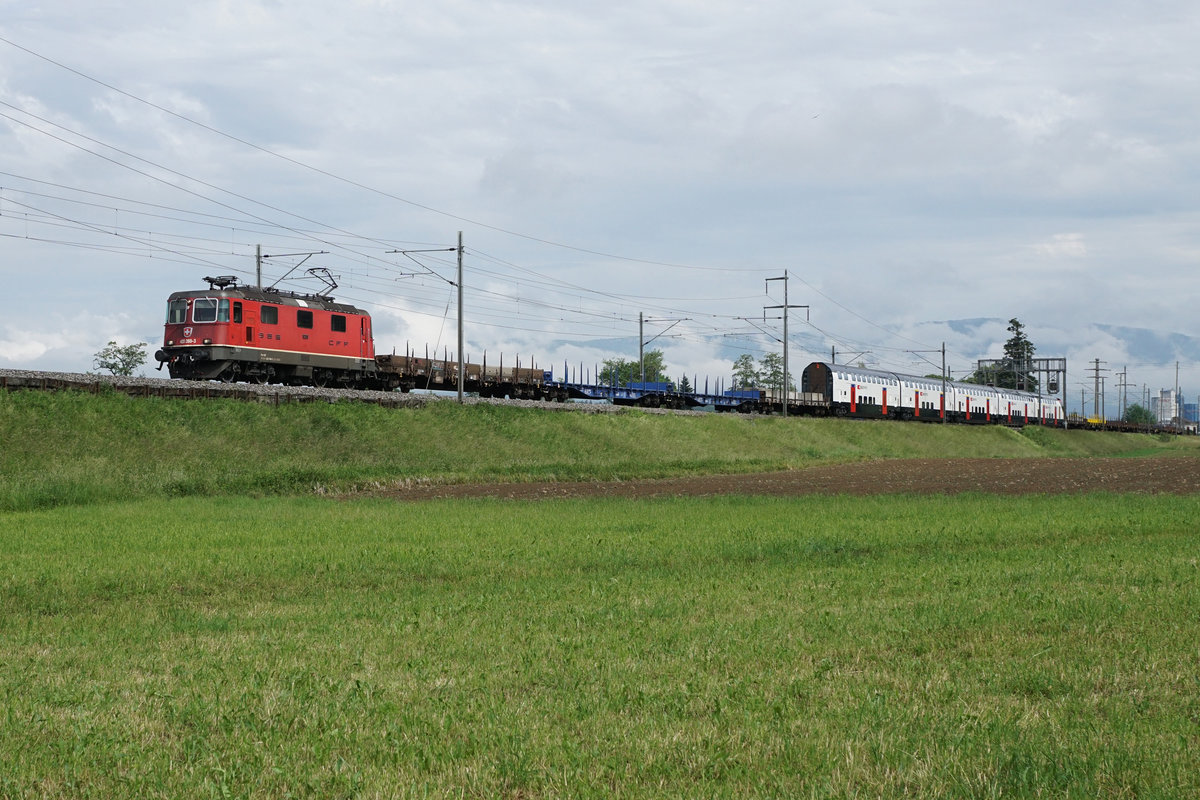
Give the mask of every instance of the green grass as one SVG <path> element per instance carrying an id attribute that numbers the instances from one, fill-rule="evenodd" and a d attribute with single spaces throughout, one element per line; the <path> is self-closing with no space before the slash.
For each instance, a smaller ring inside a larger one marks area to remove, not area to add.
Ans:
<path id="1" fill-rule="evenodd" d="M 0 513 L 0 797 L 1001 797 L 1174 798 L 1200 795 L 1200 600 L 1196 497 L 1117 496 L 1004 498 L 965 496 L 922 498 L 719 498 L 643 501 L 394 503 L 284 498 L 168 499 Z"/>
<path id="2" fill-rule="evenodd" d="M 0 391 L 0 797 L 1143 797 L 1200 795 L 1200 600 L 1196 536 L 1200 498 L 1172 496 L 751 498 L 396 504 L 370 498 L 341 503 L 313 496 L 317 490 L 412 481 L 596 479 L 765 470 L 873 458 L 1197 455 L 1199 440 L 1048 430 L 713 416 L 593 415 L 447 403 L 400 411 L 355 404 L 286 406 Z"/>
<path id="3" fill-rule="evenodd" d="M 151 497 L 283 495 L 409 481 L 441 482 L 614 479 L 793 468 L 822 462 L 905 457 L 1005 457 L 1139 453 L 1200 453 L 1200 441 L 1192 437 L 1160 441 L 1150 436 L 1028 429 L 1022 433 L 1010 429 L 817 419 L 790 419 L 717 415 L 581 414 L 488 405 L 462 407 L 446 401 L 418 409 L 387 409 L 354 403 L 270 406 L 233 401 L 193 401 L 84 393 L 0 392 L 0 511 Z"/>

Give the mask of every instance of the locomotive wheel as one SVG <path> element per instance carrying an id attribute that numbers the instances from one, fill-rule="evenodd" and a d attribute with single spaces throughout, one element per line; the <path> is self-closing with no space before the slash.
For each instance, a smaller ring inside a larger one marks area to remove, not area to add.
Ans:
<path id="1" fill-rule="evenodd" d="M 240 378 L 240 366 L 236 363 L 228 365 L 218 376 L 219 381 L 225 383 L 232 383 L 237 382 Z"/>
<path id="2" fill-rule="evenodd" d="M 330 382 L 330 373 L 325 370 L 314 371 L 312 381 L 313 385 L 319 388 L 324 388 L 328 386 Z"/>

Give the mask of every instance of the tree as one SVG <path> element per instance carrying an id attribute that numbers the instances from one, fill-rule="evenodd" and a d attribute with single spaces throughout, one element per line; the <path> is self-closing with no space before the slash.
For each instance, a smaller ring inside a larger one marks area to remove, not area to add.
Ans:
<path id="1" fill-rule="evenodd" d="M 1156 421 L 1151 411 L 1140 404 L 1135 404 L 1128 406 L 1122 419 L 1123 422 L 1139 425 L 1153 425 Z"/>
<path id="2" fill-rule="evenodd" d="M 1004 357 L 986 369 L 978 369 L 970 376 L 963 381 L 1031 392 L 1038 392 L 1038 380 L 1031 372 L 1032 362 L 1036 348 L 1024 332 L 1024 325 L 1016 318 L 1011 318 L 1007 329 L 1011 335 L 1004 345 Z"/>
<path id="3" fill-rule="evenodd" d="M 762 384 L 779 394 L 782 394 L 783 380 L 783 361 L 782 354 L 776 353 L 770 353 L 762 358 L 760 374 Z M 795 391 L 796 387 L 793 375 L 789 369 L 788 382 L 788 391 Z"/>
<path id="4" fill-rule="evenodd" d="M 1005 357 L 1019 364 L 1025 364 L 1033 358 L 1036 348 L 1024 333 L 1024 326 L 1018 319 L 1014 318 L 1009 321 L 1008 331 L 1013 335 L 1006 342 L 1004 347 Z"/>
<path id="5" fill-rule="evenodd" d="M 632 373 L 632 368 L 636 368 L 636 362 L 630 362 L 623 358 L 612 358 L 604 360 L 598 378 L 600 383 L 607 386 L 616 385 L 623 385 L 629 380 Z"/>
<path id="6" fill-rule="evenodd" d="M 691 382 L 685 374 L 677 383 L 678 388 L 681 393 L 690 393 L 694 391 Z"/>
<path id="7" fill-rule="evenodd" d="M 637 359 L 628 360 L 620 357 L 604 360 L 599 378 L 602 385 L 614 385 L 622 386 L 642 380 L 641 366 Z M 645 380 L 649 382 L 671 382 L 666 375 L 666 368 L 663 352 L 658 349 L 644 352 Z"/>
<path id="8" fill-rule="evenodd" d="M 109 341 L 106 347 L 94 354 L 94 368 L 102 370 L 108 370 L 112 375 L 123 376 L 129 376 L 145 363 L 147 343 L 142 342 L 121 346 L 114 341 Z"/>
<path id="9" fill-rule="evenodd" d="M 736 359 L 733 364 L 733 388 L 754 388 L 758 386 L 761 380 L 761 375 L 756 366 L 754 357 L 749 354 L 743 354 Z"/>
<path id="10" fill-rule="evenodd" d="M 645 380 L 649 382 L 671 382 L 668 376 L 663 351 L 656 349 L 644 352 L 644 370 Z M 634 380 L 641 380 L 641 373 L 640 368 Z"/>

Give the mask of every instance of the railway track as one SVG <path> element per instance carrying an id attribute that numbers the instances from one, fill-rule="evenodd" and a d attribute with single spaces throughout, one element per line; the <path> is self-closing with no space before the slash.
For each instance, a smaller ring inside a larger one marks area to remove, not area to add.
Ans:
<path id="1" fill-rule="evenodd" d="M 240 384 L 147 377 L 131 377 L 78 373 L 14 370 L 0 370 L 0 390 L 77 391 L 95 394 L 110 392 L 131 396 L 188 399 L 229 399 L 275 405 L 349 401 L 373 404 L 391 408 L 419 407 L 431 401 L 444 400 L 444 395 L 278 385 Z M 466 403 L 503 404 L 524 407 L 599 413 L 616 413 L 627 411 L 630 407 L 605 403 L 584 403 L 468 397 Z M 1067 428 L 1132 433 L 1162 433 L 1178 435 L 1187 431 L 1164 427 L 1135 425 L 1120 422 L 1070 419 Z M 648 408 L 637 408 L 644 413 L 706 414 L 711 412 Z"/>
<path id="2" fill-rule="evenodd" d="M 425 398 L 382 392 L 350 392 L 342 390 L 274 385 L 228 384 L 211 382 L 71 373 L 0 370 L 0 390 L 78 391 L 95 394 L 111 392 L 130 396 L 193 399 L 223 398 L 277 405 L 293 403 L 332 402 L 348 398 L 390 406 L 419 405 Z"/>
<path id="3" fill-rule="evenodd" d="M 446 399 L 443 395 L 264 384 L 235 384 L 162 378 L 134 377 L 73 373 L 15 370 L 0 370 L 0 391 L 75 391 L 96 394 L 111 392 L 130 396 L 187 399 L 229 399 L 273 405 L 350 401 L 373 404 L 391 408 L 419 407 L 427 403 Z M 482 403 L 597 413 L 620 413 L 631 409 L 613 404 L 560 402 L 469 397 L 464 400 L 470 404 Z M 666 409 L 638 409 L 647 413 L 706 413 L 693 411 L 672 412 Z"/>

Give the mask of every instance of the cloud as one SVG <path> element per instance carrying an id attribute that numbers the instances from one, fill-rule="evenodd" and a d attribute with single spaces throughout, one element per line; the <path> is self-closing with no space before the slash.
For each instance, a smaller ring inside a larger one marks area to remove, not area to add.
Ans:
<path id="1" fill-rule="evenodd" d="M 1055 234 L 1050 240 L 1039 243 L 1033 245 L 1033 251 L 1039 255 L 1054 259 L 1063 258 L 1082 258 L 1087 256 L 1088 252 L 1084 235 L 1079 233 L 1067 233 L 1063 234 Z"/>
<path id="2" fill-rule="evenodd" d="M 127 314 L 98 315 L 83 313 L 68 319 L 60 314 L 50 314 L 35 325 L 15 326 L 11 324 L 0 325 L 0 367 L 11 369 L 31 368 L 54 371 L 87 372 L 93 369 L 93 356 L 110 341 L 127 344 L 143 341 L 150 343 L 147 353 L 152 353 L 158 342 L 159 330 L 144 329 L 140 321 Z"/>
<path id="3" fill-rule="evenodd" d="M 469 346 L 574 358 L 631 335 L 639 312 L 690 319 L 669 344 L 668 364 L 690 373 L 725 363 L 731 341 L 762 352 L 777 345 L 778 327 L 752 328 L 747 319 L 763 316 L 765 277 L 792 274 L 792 302 L 811 306 L 803 347 L 818 355 L 835 346 L 905 363 L 947 338 L 960 371 L 1004 341 L 1003 323 L 963 335 L 930 320 L 1020 318 L 1048 331 L 1047 346 L 1081 361 L 1126 353 L 1097 324 L 1192 333 L 1199 223 L 1196 137 L 1200 110 L 1180 101 L 1200 87 L 1194 44 L 1200 33 L 1200 11 L 1181 0 L 1133 10 L 1113 5 L 1040 8 L 942 0 L 889 6 L 855 0 L 826 6 L 770 0 L 738 7 L 673 0 L 625 1 L 593 7 L 529 0 L 507 3 L 452 0 L 433 7 L 382 0 L 162 4 L 134 2 L 23 6 L 7 18 L 3 35 L 63 66 L 0 43 L 0 83 L 9 102 L 96 141 L 55 133 L 88 149 L 69 147 L 15 108 L 0 128 L 0 220 L 9 271 L 4 356 L 9 363 L 85 362 L 106 340 L 104 317 L 127 314 L 130 334 L 157 335 L 164 296 L 211 273 L 252 275 L 255 244 L 275 253 L 325 251 L 311 260 L 342 277 L 338 295 L 375 313 L 382 348 L 444 336 L 446 284 L 405 278 L 393 250 L 411 244 L 449 245 L 463 229 L 468 249 Z M 94 329 L 84 338 L 68 332 L 83 320 Z M 161 109 L 180 113 L 228 136 L 189 123 Z M 112 86 L 162 106 L 147 107 Z"/>

